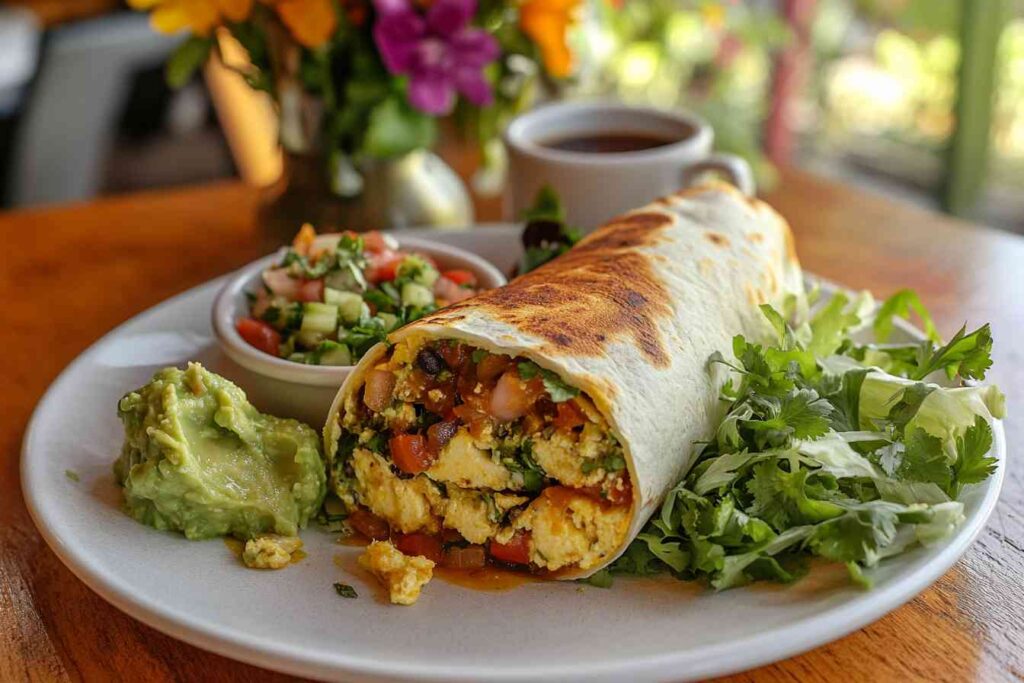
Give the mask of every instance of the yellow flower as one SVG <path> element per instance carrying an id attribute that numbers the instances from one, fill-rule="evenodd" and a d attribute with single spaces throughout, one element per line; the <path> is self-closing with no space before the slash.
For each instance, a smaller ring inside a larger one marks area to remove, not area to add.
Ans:
<path id="1" fill-rule="evenodd" d="M 227 20 L 236 22 L 245 19 L 251 11 L 253 0 L 128 0 L 128 4 L 134 9 L 143 10 L 152 10 L 150 20 L 154 29 L 163 33 L 173 33 L 186 28 L 195 34 L 204 36 L 209 34 L 213 28 Z"/>
<path id="2" fill-rule="evenodd" d="M 572 72 L 573 56 L 566 42 L 568 29 L 574 23 L 577 8 L 582 0 L 525 0 L 520 9 L 520 21 L 523 32 L 535 42 L 540 49 L 545 66 L 549 73 L 556 77 L 566 77 Z"/>
<path id="3" fill-rule="evenodd" d="M 707 26 L 716 31 L 720 30 L 725 26 L 727 8 L 720 4 L 712 4 L 701 7 L 700 12 L 704 21 Z"/>
<path id="4" fill-rule="evenodd" d="M 288 28 L 297 41 L 306 47 L 313 48 L 320 46 L 329 40 L 337 27 L 337 18 L 332 0 L 275 0 L 273 4 L 281 20 Z"/>

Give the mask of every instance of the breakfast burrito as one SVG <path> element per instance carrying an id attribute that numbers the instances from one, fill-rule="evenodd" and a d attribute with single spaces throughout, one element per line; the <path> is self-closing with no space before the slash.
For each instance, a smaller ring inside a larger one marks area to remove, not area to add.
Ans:
<path id="1" fill-rule="evenodd" d="M 734 333 L 756 338 L 767 332 L 759 304 L 800 303 L 801 275 L 788 225 L 772 208 L 725 185 L 710 185 L 672 195 L 613 219 L 562 256 L 508 284 L 429 315 L 398 330 L 367 353 L 338 392 L 324 430 L 330 485 L 347 509 L 351 527 L 374 539 L 391 539 L 405 554 L 424 555 L 452 566 L 510 565 L 555 578 L 584 578 L 617 558 L 693 461 L 701 442 L 711 437 L 718 422 L 721 379 L 708 361 L 715 351 L 729 356 Z"/>

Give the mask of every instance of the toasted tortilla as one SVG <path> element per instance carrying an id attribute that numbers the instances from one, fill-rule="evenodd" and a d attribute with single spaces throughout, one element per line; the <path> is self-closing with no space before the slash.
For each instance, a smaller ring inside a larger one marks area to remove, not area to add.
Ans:
<path id="1" fill-rule="evenodd" d="M 427 316 L 390 334 L 392 344 L 416 337 L 459 340 L 494 353 L 526 357 L 582 390 L 592 399 L 624 447 L 634 493 L 629 531 L 617 551 L 603 565 L 576 572 L 560 572 L 559 579 L 587 577 L 618 557 L 694 461 L 700 443 L 711 438 L 722 416 L 719 395 L 725 372 L 707 362 L 715 351 L 731 358 L 731 339 L 737 334 L 760 339 L 771 331 L 758 305 L 768 303 L 780 308 L 788 295 L 797 297 L 797 307 L 805 307 L 801 274 L 789 225 L 773 208 L 724 184 L 711 184 L 668 196 L 611 220 L 560 257 L 498 289 L 491 290 Z M 325 427 L 325 453 L 332 462 L 340 433 L 340 412 L 346 395 L 361 388 L 365 374 L 386 355 L 387 346 L 381 343 L 366 354 L 339 390 Z"/>

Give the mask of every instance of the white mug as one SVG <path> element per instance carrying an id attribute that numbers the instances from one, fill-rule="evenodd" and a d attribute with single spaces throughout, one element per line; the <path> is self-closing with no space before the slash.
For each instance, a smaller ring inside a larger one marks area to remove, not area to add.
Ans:
<path id="1" fill-rule="evenodd" d="M 505 137 L 510 163 L 509 185 L 505 199 L 505 212 L 507 220 L 519 220 L 523 212 L 532 205 L 539 188 L 549 184 L 561 197 L 569 224 L 589 231 L 620 214 L 685 187 L 702 174 L 712 171 L 722 173 L 745 194 L 752 195 L 755 190 L 752 172 L 746 161 L 734 155 L 712 153 L 714 131 L 707 123 L 695 115 L 609 103 L 564 102 L 547 105 L 516 117 L 507 128 Z M 638 135 L 669 141 L 650 148 L 624 152 L 570 151 L 552 147 L 557 141 L 580 137 L 598 137 L 602 134 Z"/>

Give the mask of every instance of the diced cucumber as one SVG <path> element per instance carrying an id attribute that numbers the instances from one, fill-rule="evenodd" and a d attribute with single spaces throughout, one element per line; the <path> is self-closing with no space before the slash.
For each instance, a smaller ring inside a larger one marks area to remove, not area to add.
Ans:
<path id="1" fill-rule="evenodd" d="M 407 282 L 402 286 L 401 293 L 401 298 L 403 305 L 421 308 L 429 306 L 434 303 L 434 296 L 432 290 L 425 286 L 414 282 Z"/>
<path id="2" fill-rule="evenodd" d="M 305 332 L 317 332 L 326 335 L 334 332 L 338 324 L 338 307 L 332 304 L 313 302 L 308 302 L 303 305 L 303 316 L 300 331 Z"/>
<path id="3" fill-rule="evenodd" d="M 389 332 L 395 329 L 399 326 L 400 321 L 397 315 L 391 313 L 382 312 L 377 314 L 384 325 L 385 332 Z"/>
<path id="4" fill-rule="evenodd" d="M 342 322 L 349 325 L 356 323 L 363 312 L 365 305 L 361 296 L 353 292 L 347 292 L 326 288 L 325 291 L 325 299 L 328 304 L 335 305 L 338 309 Z"/>
<path id="5" fill-rule="evenodd" d="M 326 335 L 320 332 L 308 331 L 298 331 L 293 337 L 297 346 L 307 349 L 314 349 L 324 340 Z"/>
<path id="6" fill-rule="evenodd" d="M 345 267 L 340 270 L 333 271 L 325 277 L 325 285 L 333 289 L 341 291 L 352 291 L 356 292 L 363 291 L 367 288 L 365 281 L 357 267 Z"/>
<path id="7" fill-rule="evenodd" d="M 321 343 L 313 355 L 313 362 L 321 365 L 342 366 L 352 365 L 352 357 L 349 349 L 346 345 L 327 340 Z"/>
<path id="8" fill-rule="evenodd" d="M 409 254 L 400 262 L 396 270 L 397 279 L 416 283 L 428 287 L 432 287 L 439 277 L 438 271 L 428 262 L 423 258 L 415 254 Z"/>

